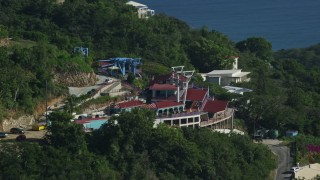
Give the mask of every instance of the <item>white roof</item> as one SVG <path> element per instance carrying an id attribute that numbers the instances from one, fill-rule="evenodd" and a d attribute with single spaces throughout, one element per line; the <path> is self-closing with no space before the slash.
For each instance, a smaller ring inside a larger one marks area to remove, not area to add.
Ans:
<path id="1" fill-rule="evenodd" d="M 240 74 L 236 74 L 235 76 L 232 77 L 242 77 L 247 75 L 251 73 L 249 72 L 241 72 Z"/>
<path id="2" fill-rule="evenodd" d="M 214 75 L 229 74 L 233 74 L 239 72 L 241 72 L 241 69 L 237 69 L 239 70 L 214 70 L 206 74 L 209 75 Z"/>
<path id="3" fill-rule="evenodd" d="M 131 5 L 135 7 L 148 7 L 145 5 L 134 1 L 130 1 L 125 4 L 130 5 Z"/>
<path id="4" fill-rule="evenodd" d="M 214 70 L 206 74 L 206 76 L 210 76 L 212 77 L 219 76 L 234 77 L 242 77 L 248 74 L 250 74 L 250 72 L 241 72 L 241 69 L 236 69 L 238 70 Z"/>

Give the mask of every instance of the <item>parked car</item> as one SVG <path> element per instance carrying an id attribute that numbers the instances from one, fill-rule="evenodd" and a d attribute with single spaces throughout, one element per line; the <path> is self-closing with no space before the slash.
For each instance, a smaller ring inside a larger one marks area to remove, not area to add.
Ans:
<path id="1" fill-rule="evenodd" d="M 113 81 L 113 79 L 109 78 L 108 78 L 104 81 L 107 83 L 112 83 Z"/>
<path id="2" fill-rule="evenodd" d="M 3 132 L 0 132 L 0 138 L 4 138 L 8 137 L 8 134 Z"/>
<path id="3" fill-rule="evenodd" d="M 11 133 L 16 134 L 24 134 L 24 130 L 20 128 L 11 128 L 10 131 Z"/>
<path id="4" fill-rule="evenodd" d="M 291 167 L 290 170 L 290 172 L 295 173 L 301 169 L 298 167 Z"/>
<path id="5" fill-rule="evenodd" d="M 32 130 L 36 131 L 40 131 L 45 129 L 47 127 L 43 124 L 35 124 L 34 126 L 33 124 Z"/>

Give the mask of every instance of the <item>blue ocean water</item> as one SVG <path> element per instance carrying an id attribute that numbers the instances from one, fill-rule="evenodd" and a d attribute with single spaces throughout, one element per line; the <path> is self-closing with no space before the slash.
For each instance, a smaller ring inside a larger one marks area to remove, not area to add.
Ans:
<path id="1" fill-rule="evenodd" d="M 274 50 L 294 48 L 301 48 L 320 43 L 320 0 L 140 0 L 137 2 L 147 5 L 150 9 L 154 9 L 156 13 L 165 13 L 166 15 L 173 16 L 186 22 L 193 28 L 200 28 L 204 26 L 218 31 L 226 35 L 235 42 L 251 37 L 263 37 L 272 43 Z"/>

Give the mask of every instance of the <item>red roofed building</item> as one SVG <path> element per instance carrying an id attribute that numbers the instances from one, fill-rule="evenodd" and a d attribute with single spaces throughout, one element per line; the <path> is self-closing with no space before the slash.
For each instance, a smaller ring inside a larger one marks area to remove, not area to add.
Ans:
<path id="1" fill-rule="evenodd" d="M 178 73 L 172 72 L 171 73 L 163 75 L 162 75 L 155 77 L 154 78 L 150 83 L 150 85 L 157 84 L 172 84 L 175 80 L 179 79 L 180 82 L 186 82 L 188 80 L 187 77 L 184 76 L 179 74 L 180 75 L 176 74 Z"/>
<path id="2" fill-rule="evenodd" d="M 207 100 L 203 108 L 203 111 L 208 113 L 208 120 L 202 122 L 202 125 L 205 126 L 212 125 L 210 126 L 215 128 L 213 129 L 221 129 L 222 126 L 224 128 L 226 124 L 229 126 L 231 126 L 231 130 L 233 127 L 233 115 L 234 111 L 232 108 L 228 108 L 228 103 L 227 101 L 213 100 Z"/>
<path id="3" fill-rule="evenodd" d="M 191 79 L 191 76 L 189 76 L 185 73 L 188 72 L 190 73 L 192 71 L 182 71 L 183 67 L 184 66 L 179 66 L 178 69 L 172 68 L 175 69 L 171 73 L 164 75 L 156 77 L 150 82 L 150 86 L 149 89 L 151 92 L 151 102 L 167 100 L 180 102 L 184 100 L 184 96 L 183 95 L 188 87 L 188 84 Z"/>
<path id="4" fill-rule="evenodd" d="M 228 107 L 228 102 L 211 99 L 209 95 L 209 89 L 191 88 L 189 84 L 194 71 L 183 71 L 183 66 L 173 67 L 173 71 L 171 74 L 167 74 L 154 79 L 149 88 L 149 97 L 150 104 L 144 104 L 139 101 L 135 101 L 120 103 L 114 107 L 119 110 L 118 112 L 130 110 L 135 107 L 142 107 L 154 110 L 157 116 L 155 123 L 155 126 L 160 123 L 164 123 L 171 126 L 184 127 L 208 127 L 214 129 L 233 128 L 233 109 Z"/>
<path id="5" fill-rule="evenodd" d="M 172 101 L 160 101 L 162 102 L 157 102 L 149 104 L 145 106 L 147 108 L 156 110 L 157 117 L 158 116 L 167 115 L 180 113 L 184 111 L 184 105 L 185 104 Z"/>
<path id="6" fill-rule="evenodd" d="M 222 112 L 220 111 L 225 111 L 228 105 L 228 102 L 227 101 L 213 100 L 208 100 L 204 106 L 203 111 L 213 113 Z"/>
<path id="7" fill-rule="evenodd" d="M 184 104 L 176 102 L 170 101 L 164 101 L 160 102 L 156 102 L 152 104 L 156 104 L 155 105 L 157 109 L 164 108 L 179 106 L 184 106 Z"/>
<path id="8" fill-rule="evenodd" d="M 111 111 L 115 113 L 126 112 L 126 111 L 129 112 L 134 108 L 143 106 L 145 104 L 142 102 L 137 100 L 133 100 L 133 101 L 122 102 L 118 104 L 117 104 L 113 107 Z"/>
<path id="9" fill-rule="evenodd" d="M 177 90 L 177 87 L 175 85 L 167 84 L 154 84 L 148 88 L 151 90 L 160 90 L 158 91 L 164 90 L 173 91 Z"/>
<path id="10" fill-rule="evenodd" d="M 148 88 L 151 90 L 151 98 L 153 99 L 152 101 L 170 100 L 176 101 L 175 100 L 177 99 L 176 96 L 178 89 L 175 85 L 169 84 L 154 84 Z"/>
<path id="11" fill-rule="evenodd" d="M 202 101 L 207 97 L 209 96 L 209 91 L 206 89 L 188 89 L 187 92 L 186 100 L 189 101 Z"/>
<path id="12" fill-rule="evenodd" d="M 133 100 L 133 101 L 122 102 L 116 105 L 115 108 L 120 108 L 122 109 L 127 108 L 131 108 L 141 106 L 145 103 L 142 102 L 137 100 Z"/>
<path id="13" fill-rule="evenodd" d="M 172 76 L 172 73 L 168 73 L 170 74 L 161 75 L 153 78 L 154 79 L 150 81 L 150 85 L 157 84 L 169 84 Z"/>
<path id="14" fill-rule="evenodd" d="M 185 108 L 190 112 L 200 111 L 199 110 L 202 105 L 205 100 L 205 99 L 209 98 L 209 90 L 207 89 L 197 89 L 189 88 L 187 91 L 186 100 L 186 104 L 185 102 L 186 107 Z"/>

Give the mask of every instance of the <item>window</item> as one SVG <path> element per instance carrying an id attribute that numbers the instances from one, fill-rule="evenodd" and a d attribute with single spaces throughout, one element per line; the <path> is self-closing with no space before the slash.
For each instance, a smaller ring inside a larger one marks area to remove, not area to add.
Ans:
<path id="1" fill-rule="evenodd" d="M 195 117 L 195 122 L 199 122 L 199 117 Z"/>
<path id="2" fill-rule="evenodd" d="M 187 119 L 181 119 L 181 124 L 186 124 L 187 123 Z M 188 120 L 188 122 L 189 122 L 189 121 Z"/>
<path id="3" fill-rule="evenodd" d="M 173 125 L 179 125 L 179 120 L 173 120 Z"/>

